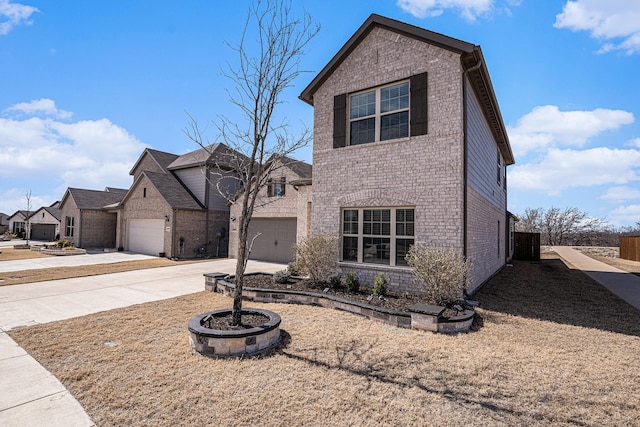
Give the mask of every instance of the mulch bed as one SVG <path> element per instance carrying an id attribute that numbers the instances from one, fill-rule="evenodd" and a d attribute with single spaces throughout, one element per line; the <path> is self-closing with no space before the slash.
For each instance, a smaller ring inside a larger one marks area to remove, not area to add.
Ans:
<path id="1" fill-rule="evenodd" d="M 244 286 L 265 289 L 278 289 L 329 295 L 356 302 L 398 311 L 405 311 L 414 304 L 424 302 L 424 299 L 419 296 L 406 293 L 401 293 L 388 292 L 386 296 L 381 297 L 373 295 L 372 290 L 361 286 L 359 292 L 350 292 L 344 285 L 338 288 L 331 288 L 329 284 L 324 283 L 319 285 L 313 284 L 310 280 L 306 279 L 299 280 L 295 279 L 291 279 L 288 283 L 284 284 L 275 283 L 271 275 L 261 274 L 255 275 L 247 275 L 244 279 Z"/>

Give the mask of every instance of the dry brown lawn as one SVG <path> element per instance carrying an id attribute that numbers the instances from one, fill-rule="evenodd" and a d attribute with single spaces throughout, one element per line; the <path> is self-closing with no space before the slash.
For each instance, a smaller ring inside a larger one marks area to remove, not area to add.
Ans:
<path id="1" fill-rule="evenodd" d="M 137 270 L 141 269 L 171 266 L 180 263 L 199 262 L 203 260 L 172 261 L 166 258 L 155 258 L 153 259 L 121 262 L 115 263 L 68 267 L 47 268 L 8 272 L 0 272 L 0 286 L 14 285 L 19 284 L 80 277 Z M 46 257 L 52 256 L 28 250 L 19 250 L 11 248 L 7 249 L 3 248 L 0 257 L 0 261 L 6 261 L 35 258 Z"/>
<path id="2" fill-rule="evenodd" d="M 253 307 L 273 309 L 281 315 L 286 345 L 265 356 L 241 360 L 210 359 L 193 353 L 188 343 L 187 321 L 193 316 L 212 309 L 230 307 L 230 300 L 217 294 L 201 293 L 13 331 L 9 334 L 69 388 L 98 426 L 253 425 L 421 425 L 513 425 L 624 426 L 640 425 L 640 313 L 578 271 L 569 269 L 559 259 L 546 259 L 540 262 L 516 262 L 496 276 L 475 297 L 482 303 L 473 332 L 449 336 L 399 329 L 336 310 L 305 306 L 249 303 Z"/>

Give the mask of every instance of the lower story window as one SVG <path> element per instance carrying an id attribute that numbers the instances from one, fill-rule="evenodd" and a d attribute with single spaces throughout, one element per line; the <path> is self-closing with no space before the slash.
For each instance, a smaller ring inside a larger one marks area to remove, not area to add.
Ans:
<path id="1" fill-rule="evenodd" d="M 20 234 L 25 232 L 26 230 L 25 222 L 14 222 L 13 225 L 13 229 L 12 233 L 15 234 Z"/>
<path id="2" fill-rule="evenodd" d="M 70 217 L 69 216 L 65 217 L 65 236 L 69 237 L 73 237 L 74 235 L 74 217 Z"/>
<path id="3" fill-rule="evenodd" d="M 414 208 L 406 208 L 370 208 L 344 209 L 342 213 L 342 261 L 379 264 L 394 266 L 406 266 L 405 256 L 410 247 L 414 242 Z"/>

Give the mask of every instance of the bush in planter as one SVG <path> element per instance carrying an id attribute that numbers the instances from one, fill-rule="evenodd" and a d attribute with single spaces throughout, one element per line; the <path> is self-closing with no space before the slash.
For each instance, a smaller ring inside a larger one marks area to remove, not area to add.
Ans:
<path id="1" fill-rule="evenodd" d="M 377 296 L 385 296 L 387 293 L 390 280 L 388 274 L 384 273 L 378 273 L 374 279 L 373 294 Z"/>
<path id="2" fill-rule="evenodd" d="M 288 283 L 291 276 L 291 274 L 286 270 L 282 270 L 275 272 L 273 275 L 273 279 L 275 283 L 280 284 L 284 284 Z"/>
<path id="3" fill-rule="evenodd" d="M 329 284 L 332 289 L 337 289 L 341 287 L 342 285 L 342 280 L 340 275 L 333 275 L 335 276 L 331 276 L 329 280 Z"/>
<path id="4" fill-rule="evenodd" d="M 312 283 L 316 284 L 328 281 L 331 276 L 338 270 L 337 266 L 338 252 L 338 237 L 327 234 L 322 234 L 305 238 L 298 244 L 294 246 L 295 258 L 295 269 L 303 273 L 308 273 Z"/>
<path id="5" fill-rule="evenodd" d="M 412 269 L 421 291 L 425 293 L 427 303 L 437 305 L 450 305 L 455 304 L 463 300 L 463 293 L 470 280 L 470 261 L 466 260 L 459 250 L 451 248 L 440 248 L 416 244 L 410 248 L 405 258 Z"/>
<path id="6" fill-rule="evenodd" d="M 346 285 L 349 291 L 353 293 L 357 293 L 358 292 L 360 287 L 360 283 L 359 276 L 354 272 L 349 272 L 346 277 Z"/>
<path id="7" fill-rule="evenodd" d="M 302 274 L 298 270 L 294 262 L 290 262 L 287 266 L 286 272 L 287 271 L 290 275 L 291 276 L 299 276 Z"/>

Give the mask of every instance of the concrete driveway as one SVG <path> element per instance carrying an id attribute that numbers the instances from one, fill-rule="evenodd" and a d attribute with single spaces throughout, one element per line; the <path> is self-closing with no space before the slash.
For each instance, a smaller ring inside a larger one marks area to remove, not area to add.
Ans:
<path id="1" fill-rule="evenodd" d="M 230 274 L 235 271 L 235 260 L 222 259 L 211 261 L 87 277 L 0 287 L 0 426 L 90 426 L 94 425 L 81 406 L 58 380 L 12 340 L 5 332 L 15 328 L 71 318 L 146 302 L 160 300 L 204 290 L 204 273 L 221 272 Z M 105 253 L 98 254 L 52 258 L 65 265 L 84 265 L 99 259 L 105 262 L 114 262 L 127 253 Z M 250 261 L 246 272 L 260 271 L 273 272 L 283 269 L 284 265 Z M 5 261 L 0 264 L 5 271 L 16 271 L 21 261 Z M 39 263 L 32 263 L 33 268 L 42 268 Z"/>

